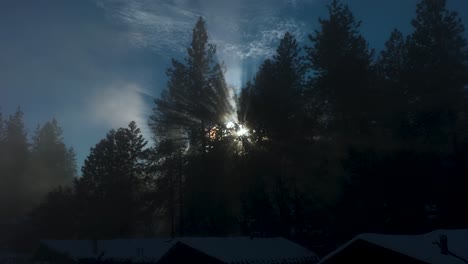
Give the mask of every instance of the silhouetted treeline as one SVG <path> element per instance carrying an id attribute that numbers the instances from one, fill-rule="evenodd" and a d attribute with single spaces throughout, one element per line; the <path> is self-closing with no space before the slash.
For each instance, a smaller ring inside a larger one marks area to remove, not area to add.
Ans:
<path id="1" fill-rule="evenodd" d="M 55 119 L 37 127 L 30 140 L 29 140 L 23 121 L 23 113 L 19 108 L 16 112 L 4 120 L 0 112 L 0 177 L 1 181 L 0 188 L 0 218 L 2 223 L 10 221 L 14 221 L 23 216 L 25 212 L 38 205 L 40 200 L 49 192 L 53 189 L 57 187 L 71 184 L 76 175 L 75 155 L 73 149 L 67 148 L 63 142 L 62 131 L 60 127 Z"/>
<path id="2" fill-rule="evenodd" d="M 289 32 L 280 40 L 276 53 L 261 64 L 254 79 L 247 83 L 237 96 L 224 80 L 225 65 L 216 61 L 216 47 L 209 43 L 205 22 L 200 18 L 193 30 L 193 37 L 184 61 L 173 60 L 167 72 L 168 84 L 160 98 L 156 99 L 149 123 L 156 145 L 149 147 L 133 121 L 128 127 L 110 131 L 91 151 L 82 169 L 82 177 L 76 179 L 71 188 L 62 188 L 50 193 L 46 201 L 32 214 L 36 236 L 44 238 L 86 238 L 90 239 L 163 235 L 223 235 L 284 236 L 312 246 L 343 241 L 360 232 L 421 232 L 437 228 L 467 228 L 468 216 L 468 47 L 463 35 L 464 27 L 457 14 L 447 10 L 445 0 L 421 0 L 417 6 L 412 33 L 406 37 L 397 30 L 393 31 L 380 54 L 376 55 L 360 32 L 360 23 L 345 4 L 335 0 L 328 6 L 328 16 L 319 20 L 319 27 L 310 35 L 304 47 Z M 6 162 L 16 174 L 26 173 L 21 165 L 28 151 L 24 133 L 19 132 L 13 160 Z M 9 130 L 16 129 L 13 115 L 6 123 Z"/>
<path id="3" fill-rule="evenodd" d="M 226 85 L 212 81 L 210 67 L 204 64 L 212 61 L 210 49 L 204 37 L 198 37 L 200 21 L 194 31 L 194 38 L 185 63 L 175 61 L 168 72 L 170 79 L 167 89 L 157 101 L 151 124 L 160 143 L 172 145 L 173 168 L 159 176 L 170 186 L 167 198 L 169 221 L 183 233 L 200 234 L 223 234 L 233 232 L 261 235 L 280 235 L 311 239 L 316 234 L 327 232 L 346 238 L 358 232 L 417 232 L 440 227 L 463 227 L 467 219 L 466 209 L 468 180 L 466 161 L 467 134 L 467 46 L 463 34 L 463 25 L 457 14 L 446 9 L 446 2 L 425 0 L 418 4 L 411 35 L 405 37 L 397 30 L 393 31 L 380 54 L 375 54 L 359 31 L 360 23 L 347 6 L 337 1 L 330 3 L 328 17 L 320 19 L 320 26 L 309 37 L 309 42 L 302 48 L 290 33 L 286 33 L 279 43 L 276 53 L 261 65 L 254 79 L 243 88 L 238 99 L 236 123 L 248 129 L 248 134 L 233 137 L 226 126 L 231 120 L 232 110 L 226 107 Z M 205 51 L 193 52 L 204 46 Z"/>
<path id="4" fill-rule="evenodd" d="M 3 245 L 4 239 L 12 239 L 24 231 L 21 225 L 27 218 L 27 214 L 34 208 L 40 204 L 48 193 L 58 187 L 70 185 L 76 176 L 76 167 L 74 151 L 63 143 L 62 130 L 55 119 L 37 127 L 30 140 L 23 123 L 23 113 L 19 108 L 15 113 L 4 119 L 0 112 L 0 231 L 2 235 L 0 241 Z"/>

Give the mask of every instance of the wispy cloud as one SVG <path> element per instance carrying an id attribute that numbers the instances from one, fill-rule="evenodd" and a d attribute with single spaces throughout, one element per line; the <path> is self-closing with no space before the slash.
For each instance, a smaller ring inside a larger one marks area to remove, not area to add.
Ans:
<path id="1" fill-rule="evenodd" d="M 220 48 L 221 53 L 225 56 L 236 56 L 242 59 L 262 57 L 267 57 L 272 55 L 276 49 L 275 44 L 283 37 L 286 32 L 292 33 L 297 39 L 302 40 L 306 34 L 305 33 L 305 23 L 273 17 L 264 23 L 264 25 L 259 28 L 257 32 L 251 33 L 248 38 L 243 41 L 235 42 L 231 42 L 216 38 L 214 41 Z"/>
<path id="2" fill-rule="evenodd" d="M 302 4 L 312 3 L 317 0 L 259 0 L 255 1 L 245 0 L 232 1 L 228 0 L 135 0 L 131 1 L 117 0 L 96 0 L 99 6 L 103 8 L 111 20 L 122 25 L 128 29 L 126 33 L 130 42 L 136 46 L 150 49 L 167 57 L 178 57 L 185 51 L 191 40 L 191 30 L 200 15 L 206 19 L 211 42 L 217 45 L 217 53 L 219 60 L 224 62 L 227 67 L 226 78 L 229 84 L 235 87 L 240 87 L 249 77 L 245 72 L 244 64 L 257 64 L 264 59 L 274 54 L 279 41 L 287 31 L 291 32 L 299 41 L 303 40 L 308 29 L 306 22 L 292 15 L 300 9 Z"/>
<path id="3" fill-rule="evenodd" d="M 135 121 L 142 131 L 143 134 L 146 139 L 151 139 L 151 134 L 147 126 L 147 121 L 148 115 L 147 104 L 144 99 L 144 97 L 147 92 L 141 87 L 135 84 L 125 83 L 116 83 L 95 91 L 95 93 L 90 95 L 88 100 L 89 106 L 86 112 L 83 113 L 85 119 L 90 123 L 97 126 L 117 128 L 122 127 L 126 127 L 131 121 Z"/>
<path id="4" fill-rule="evenodd" d="M 166 51 L 179 52 L 184 51 L 190 41 L 190 33 L 196 19 L 200 16 L 207 18 L 211 39 L 218 47 L 220 57 L 236 56 L 242 59 L 263 57 L 271 55 L 274 50 L 278 40 L 283 36 L 286 31 L 290 31 L 299 39 L 304 37 L 305 23 L 291 18 L 284 17 L 283 13 L 284 9 L 292 9 L 297 8 L 298 2 L 309 2 L 314 0 L 271 0 L 249 1 L 245 0 L 237 1 L 214 1 L 202 0 L 197 2 L 184 0 L 162 0 L 152 1 L 140 0 L 132 1 L 110 0 L 99 0 L 99 5 L 105 9 L 113 19 L 128 26 L 130 40 L 136 45 L 143 47 L 148 47 L 158 51 L 168 52 Z"/>
<path id="5" fill-rule="evenodd" d="M 179 52 L 184 50 L 188 29 L 193 26 L 193 22 L 200 14 L 190 10 L 187 6 L 187 2 L 179 0 L 167 1 L 148 1 L 142 0 L 130 1 L 108 0 L 99 0 L 98 5 L 105 9 L 109 17 L 118 23 L 122 23 L 129 28 L 128 33 L 129 40 L 135 45 L 143 47 L 149 47 L 155 50 L 162 51 L 172 51 Z"/>

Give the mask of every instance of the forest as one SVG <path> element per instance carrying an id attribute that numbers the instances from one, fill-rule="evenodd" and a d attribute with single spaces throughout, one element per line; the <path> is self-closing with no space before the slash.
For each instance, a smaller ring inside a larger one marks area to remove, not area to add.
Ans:
<path id="1" fill-rule="evenodd" d="M 0 233 L 6 234 L 0 244 L 27 249 L 40 239 L 96 239 L 192 236 L 226 236 L 285 237 L 324 254 L 354 236 L 363 232 L 418 234 L 441 228 L 468 228 L 468 50 L 463 23 L 457 13 L 447 9 L 445 0 L 419 0 L 412 22 L 413 31 L 408 36 L 395 29 L 388 37 L 384 49 L 377 54 L 360 32 L 360 22 L 345 3 L 335 0 L 328 7 L 328 16 L 320 19 L 318 28 L 312 29 L 304 46 L 290 33 L 285 33 L 273 56 L 265 59 L 252 79 L 236 93 L 226 82 L 224 75 L 227 69 L 216 57 L 216 46 L 209 41 L 209 21 L 200 18 L 193 27 L 192 38 L 183 60 L 173 59 L 166 72 L 168 83 L 161 96 L 155 99 L 148 123 L 153 137 L 149 144 L 134 121 L 126 127 L 111 130 L 92 148 L 79 173 L 76 163 L 74 150 L 64 144 L 61 126 L 55 119 L 38 126 L 30 138 L 26 131 L 21 108 L 9 116 L 0 115 Z"/>

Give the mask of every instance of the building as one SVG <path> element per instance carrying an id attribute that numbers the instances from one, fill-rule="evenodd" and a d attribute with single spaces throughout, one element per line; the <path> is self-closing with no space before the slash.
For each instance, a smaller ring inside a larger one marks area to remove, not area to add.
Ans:
<path id="1" fill-rule="evenodd" d="M 170 264 L 174 263 L 241 264 L 267 263 L 274 264 L 316 264 L 319 260 L 316 254 L 295 243 L 283 238 L 216 237 L 186 237 L 173 239 L 127 239 L 105 240 L 48 240 L 42 241 L 34 257 L 36 263 L 56 264 L 61 263 L 147 263 Z"/>
<path id="2" fill-rule="evenodd" d="M 312 264 L 316 263 L 320 260 L 316 254 L 301 246 L 284 238 L 260 238 L 238 237 L 223 238 L 211 237 L 205 238 L 181 238 L 160 260 L 159 264 L 192 263 L 223 264 L 254 264 L 258 263 L 279 264 L 297 264 L 301 263 L 308 264 Z"/>
<path id="3" fill-rule="evenodd" d="M 29 264 L 32 256 L 28 254 L 23 253 L 19 253 L 4 249 L 0 249 L 0 263 L 3 264 Z"/>
<path id="4" fill-rule="evenodd" d="M 426 234 L 418 235 L 394 235 L 372 234 L 363 234 L 359 235 L 323 258 L 318 264 L 364 263 L 371 263 L 392 264 L 396 263 L 419 264 L 468 264 L 468 230 L 437 230 Z"/>
<path id="5" fill-rule="evenodd" d="M 35 263 L 48 263 L 52 264 L 71 263 L 84 263 L 101 261 L 107 263 L 157 263 L 160 257 L 166 253 L 168 249 L 175 245 L 175 240 L 158 238 L 156 239 L 126 239 L 104 240 L 47 240 L 41 241 L 39 247 L 34 255 L 34 259 Z"/>

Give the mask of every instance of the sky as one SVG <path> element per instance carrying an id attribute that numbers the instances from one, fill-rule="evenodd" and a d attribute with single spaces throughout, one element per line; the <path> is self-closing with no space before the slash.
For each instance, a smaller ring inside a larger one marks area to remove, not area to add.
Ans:
<path id="1" fill-rule="evenodd" d="M 126 126 L 131 120 L 136 121 L 148 141 L 152 136 L 146 124 L 155 100 L 165 87 L 167 80 L 165 72 L 170 65 L 171 58 L 183 59 L 191 38 L 191 31 L 200 15 L 206 19 L 210 40 L 217 45 L 218 59 L 224 62 L 227 68 L 226 77 L 227 83 L 237 89 L 254 75 L 259 64 L 273 53 L 280 39 L 286 31 L 292 32 L 302 45 L 308 44 L 307 35 L 318 29 L 318 18 L 327 18 L 327 0 L 101 0 L 0 0 L 0 111 L 5 115 L 11 114 L 20 106 L 25 114 L 24 120 L 30 136 L 37 125 L 56 118 L 63 129 L 65 143 L 76 150 L 79 168 L 93 146 L 111 129 Z M 396 27 L 408 35 L 412 30 L 410 22 L 414 15 L 417 0 L 344 0 L 350 7 L 357 19 L 362 20 L 362 32 L 372 49 L 381 50 L 391 31 Z M 458 12 L 466 28 L 468 19 L 468 0 L 448 0 L 448 8 Z"/>

